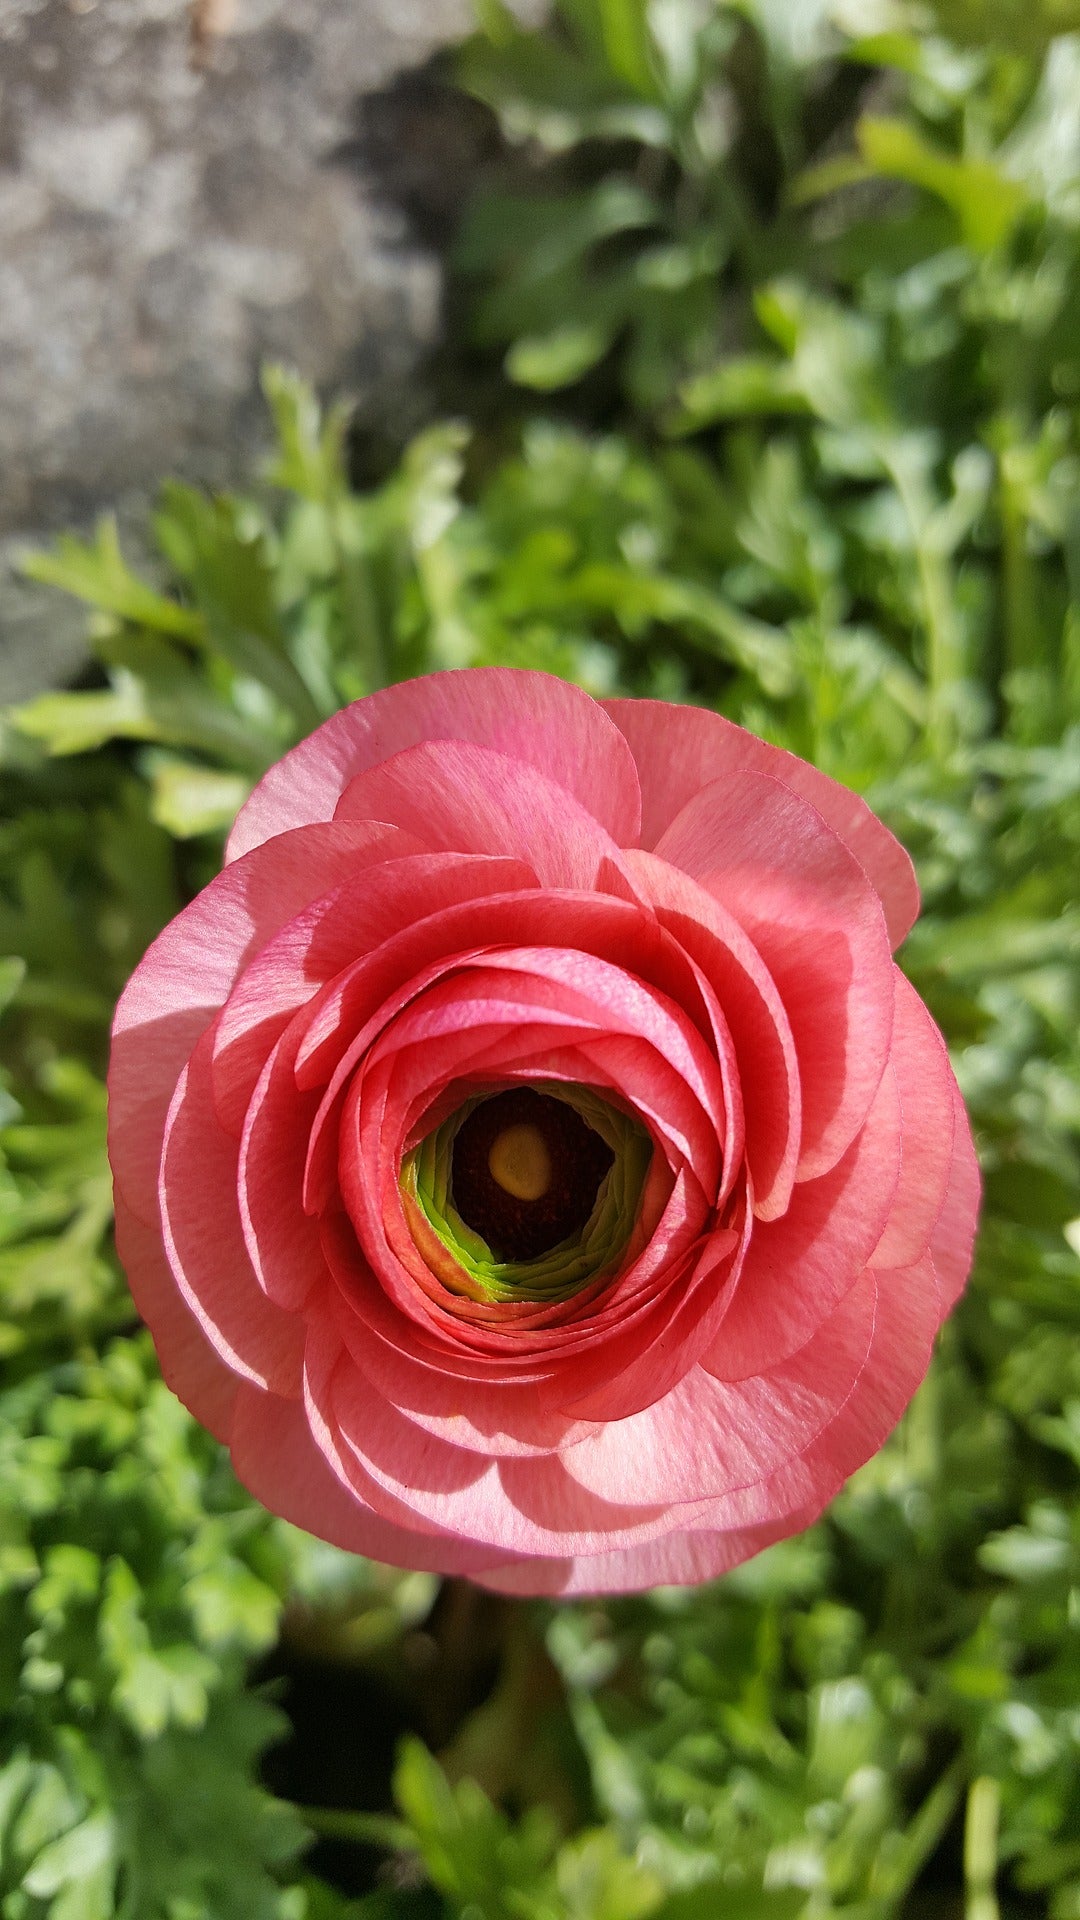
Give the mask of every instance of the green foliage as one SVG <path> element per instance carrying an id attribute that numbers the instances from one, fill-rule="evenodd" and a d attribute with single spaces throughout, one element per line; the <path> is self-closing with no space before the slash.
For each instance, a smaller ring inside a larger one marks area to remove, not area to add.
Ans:
<path id="1" fill-rule="evenodd" d="M 121 554 L 112 524 L 27 563 L 36 578 L 86 601 L 100 684 L 46 695 L 7 718 L 0 740 L 0 1149 L 0 1915 L 3 1920 L 259 1920 L 829 1920 L 1076 1920 L 1080 1912 L 1080 1516 L 1080 411 L 1080 46 L 1068 5 L 938 0 L 931 16 L 890 0 L 870 8 L 703 0 L 561 0 L 554 25 L 526 33 L 497 0 L 485 0 L 460 72 L 516 145 L 515 186 L 476 205 L 460 240 L 471 354 L 495 352 L 517 389 L 559 396 L 514 429 L 436 422 L 378 487 L 360 495 L 347 480 L 347 423 L 280 370 L 265 379 L 278 445 L 264 485 L 228 499 L 165 487 L 146 579 Z M 439 1762 L 415 1739 L 398 1756 L 396 1813 L 363 1805 L 344 1771 L 335 1805 L 296 1811 L 257 1783 L 283 1716 L 247 1677 L 285 1624 L 286 1642 L 391 1686 L 423 1729 L 438 1631 L 433 1581 L 354 1563 L 258 1513 L 158 1378 L 111 1252 L 102 1080 L 111 1003 L 149 939 L 216 866 L 223 829 L 264 766 L 338 704 L 404 674 L 486 661 L 541 666 L 589 686 L 709 702 L 869 795 L 916 855 L 926 906 L 903 961 L 944 1027 L 977 1125 L 987 1196 L 975 1276 L 908 1418 L 815 1528 L 709 1588 L 600 1605 L 496 1608 L 496 1684 L 463 1723 L 460 1670 L 480 1622 L 453 1644 Z M 348 1902 L 297 1863 L 305 1829 L 387 1859 L 377 1890 Z"/>
<path id="2" fill-rule="evenodd" d="M 741 184 L 731 166 L 732 128 L 723 92 L 724 69 L 739 40 L 739 14 L 696 0 L 670 0 L 649 9 L 638 0 L 559 0 L 558 31 L 539 35 L 520 29 L 500 0 L 490 0 L 487 33 L 470 42 L 458 65 L 462 84 L 496 111 L 505 134 L 552 157 L 548 173 L 558 179 L 568 153 L 588 146 L 591 160 L 574 192 L 553 192 L 546 177 L 535 194 L 486 194 L 466 222 L 459 246 L 459 268 L 483 288 L 472 321 L 478 344 L 508 347 L 506 371 L 520 385 L 549 391 L 573 384 L 616 350 L 623 360 L 628 393 L 636 404 L 649 408 L 665 398 L 681 372 L 714 359 L 725 333 L 716 294 L 720 275 L 740 259 L 750 217 Z"/>
<path id="3" fill-rule="evenodd" d="M 0 1711 L 9 1763 L 0 1780 L 0 1911 L 15 1917 L 202 1914 L 284 1914 L 280 1893 L 262 1866 L 295 1855 L 303 1834 L 293 1813 L 251 1785 L 251 1761 L 278 1730 L 278 1713 L 240 1689 L 245 1660 L 274 1640 L 279 1594 L 267 1581 L 267 1528 L 221 1471 L 212 1442 L 193 1425 L 159 1380 L 147 1337 L 106 1340 L 100 1351 L 43 1366 L 6 1389 L 0 1406 L 0 1613 L 3 1617 Z"/>

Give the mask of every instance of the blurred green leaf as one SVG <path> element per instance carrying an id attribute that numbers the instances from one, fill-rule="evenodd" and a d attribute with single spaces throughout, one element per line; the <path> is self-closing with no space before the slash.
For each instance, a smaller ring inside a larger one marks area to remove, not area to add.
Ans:
<path id="1" fill-rule="evenodd" d="M 909 126 L 899 121 L 863 116 L 856 129 L 857 146 L 871 172 L 903 180 L 935 194 L 955 211 L 964 240 L 976 251 L 988 251 L 1002 243 L 1025 208 L 1027 197 L 1023 186 L 1005 176 L 999 168 L 984 160 L 960 160 L 936 150 Z"/>
<path id="2" fill-rule="evenodd" d="M 250 783 L 240 776 L 222 772 L 160 753 L 149 759 L 152 787 L 151 813 L 154 820 L 176 838 L 182 839 L 205 833 L 220 833 L 229 827 L 250 790 Z"/>
<path id="3" fill-rule="evenodd" d="M 29 578 L 61 589 L 87 602 L 91 607 L 152 630 L 196 643 L 202 641 L 203 627 L 199 616 L 151 589 L 129 569 L 121 553 L 116 520 L 106 515 L 99 523 L 94 542 L 63 534 L 52 553 L 31 553 L 23 558 L 22 570 Z"/>
<path id="4" fill-rule="evenodd" d="M 611 344 L 611 336 L 601 327 L 584 325 L 559 329 L 544 337 L 525 337 L 516 341 L 507 358 L 508 376 L 519 384 L 541 390 L 550 390 L 573 384 L 599 360 Z"/>

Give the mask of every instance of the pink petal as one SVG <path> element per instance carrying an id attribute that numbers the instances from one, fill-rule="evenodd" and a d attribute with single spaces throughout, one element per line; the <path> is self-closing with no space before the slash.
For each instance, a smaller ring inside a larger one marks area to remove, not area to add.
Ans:
<path id="1" fill-rule="evenodd" d="M 865 1365 L 837 1415 L 799 1458 L 784 1465 L 755 1488 L 717 1503 L 714 1516 L 719 1523 L 762 1524 L 790 1512 L 815 1517 L 854 1471 L 876 1453 L 895 1426 L 926 1373 L 943 1310 L 941 1292 L 931 1259 L 926 1256 L 909 1268 L 887 1271 L 868 1268 L 858 1284 L 877 1292 L 872 1344 Z"/>
<path id="2" fill-rule="evenodd" d="M 875 1289 L 852 1286 L 815 1337 L 787 1362 L 746 1380 L 724 1383 L 697 1367 L 661 1400 L 635 1416 L 611 1424 L 568 1448 L 563 1460 L 572 1478 L 612 1502 L 638 1501 L 677 1507 L 688 1502 L 707 1501 L 758 1483 L 812 1444 L 839 1412 L 867 1360 L 874 1326 Z"/>
<path id="3" fill-rule="evenodd" d="M 297 1401 L 281 1401 L 246 1384 L 240 1386 L 233 1427 L 232 1462 L 238 1477 L 256 1499 L 293 1524 L 348 1551 L 402 1567 L 476 1577 L 492 1557 L 489 1551 L 473 1548 L 452 1536 L 421 1533 L 396 1526 L 376 1513 L 335 1472 L 314 1438 L 303 1407 Z"/>
<path id="4" fill-rule="evenodd" d="M 429 1366 L 417 1366 L 415 1353 L 402 1353 L 375 1337 L 371 1328 L 351 1313 L 339 1297 L 334 1314 L 338 1330 L 361 1375 L 412 1422 L 442 1442 L 489 1457 L 555 1453 L 592 1430 L 587 1425 L 541 1407 L 520 1380 L 475 1377 L 467 1379 Z"/>
<path id="5" fill-rule="evenodd" d="M 622 847 L 637 844 L 640 809 L 636 770 L 622 735 L 593 700 L 578 689 L 544 674 L 501 668 L 440 673 L 392 686 L 357 702 L 331 718 L 268 772 L 239 814 L 227 847 L 227 859 L 234 859 L 265 840 L 301 823 L 331 819 L 341 794 L 353 778 L 403 750 L 428 740 L 461 740 L 492 749 L 536 769 L 578 799 Z"/>
<path id="6" fill-rule="evenodd" d="M 716 1058 L 680 1004 L 625 969 L 595 956 L 570 949 L 516 947 L 463 966 L 461 980 L 472 991 L 472 981 L 492 982 L 492 992 L 498 992 L 500 972 L 509 976 L 522 995 L 522 1016 L 542 998 L 555 1006 L 579 1005 L 592 1016 L 597 1032 L 624 1035 L 653 1049 L 657 1121 L 665 1110 L 661 1103 L 675 1073 L 709 1120 L 708 1134 L 690 1154 L 706 1187 L 712 1184 L 711 1161 L 716 1142 L 726 1133 L 724 1086 Z M 701 1164 L 708 1156 L 709 1172 Z"/>
<path id="7" fill-rule="evenodd" d="M 326 985 L 350 968 L 364 967 L 363 983 L 383 981 L 383 994 L 409 977 L 402 971 L 401 948 L 414 944 L 418 922 L 435 929 L 437 951 L 443 950 L 438 917 L 457 905 L 484 902 L 489 892 L 535 885 L 530 870 L 517 861 L 452 854 L 416 854 L 406 858 L 388 858 L 371 867 L 361 858 L 346 883 L 316 899 L 280 929 L 244 970 L 221 1011 L 215 1034 L 214 1075 L 219 1117 L 227 1130 L 239 1135 L 252 1093 L 270 1051 L 299 1008 L 313 1003 Z"/>
<path id="8" fill-rule="evenodd" d="M 258 1286 L 243 1239 L 237 1199 L 237 1145 L 220 1129 L 213 1106 L 211 1078 L 211 1035 L 205 1035 L 181 1074 L 167 1121 L 162 1154 L 160 1196 L 162 1226 L 166 1254 L 180 1292 L 220 1359 L 237 1374 L 289 1397 L 299 1394 L 303 1346 L 303 1325 L 267 1299 Z"/>
<path id="9" fill-rule="evenodd" d="M 165 1119 L 181 1069 L 243 969 L 281 927 L 320 895 L 343 883 L 354 869 L 357 850 L 371 846 L 372 830 L 329 825 L 309 827 L 254 852 L 218 876 L 162 932 L 144 956 L 123 993 L 115 1015 L 109 1073 L 109 1152 L 116 1180 L 133 1210 L 148 1224 L 156 1221 L 159 1160 Z"/>
<path id="10" fill-rule="evenodd" d="M 298 1055 L 298 1083 L 302 1086 L 326 1085 L 345 1054 L 372 1020 L 371 1038 L 385 1024 L 380 1011 L 396 1012 L 428 985 L 461 962 L 472 962 L 495 947 L 523 944 L 559 947 L 567 944 L 609 960 L 631 957 L 636 971 L 666 988 L 670 969 L 661 951 L 665 940 L 652 916 L 624 901 L 597 894 L 537 889 L 525 867 L 507 862 L 522 891 L 509 891 L 498 875 L 497 863 L 465 856 L 440 856 L 462 873 L 461 899 L 416 918 L 350 969 L 344 969 L 313 1013 L 310 1029 Z M 494 869 L 491 894 L 483 893 L 483 874 Z M 477 897 L 468 899 L 474 875 Z"/>
<path id="11" fill-rule="evenodd" d="M 738 1284 L 714 1344 L 701 1363 L 720 1379 L 740 1380 L 789 1358 L 807 1343 L 852 1286 L 874 1253 L 892 1206 L 900 1172 L 900 1113 L 892 1070 L 884 1075 L 867 1123 L 835 1168 L 821 1178 L 797 1185 L 788 1213 L 776 1222 L 757 1222 Z"/>
<path id="12" fill-rule="evenodd" d="M 654 848 L 676 817 L 703 787 L 746 770 L 771 775 L 808 800 L 859 861 L 883 903 L 893 947 L 900 944 L 919 913 L 919 894 L 912 864 L 904 848 L 858 796 L 792 754 L 762 741 L 713 712 L 656 701 L 621 699 L 601 703 L 627 739 L 638 767 L 642 796 L 642 847 Z"/>
<path id="13" fill-rule="evenodd" d="M 582 1392 L 617 1373 L 661 1335 L 665 1369 L 691 1365 L 693 1354 L 681 1359 L 682 1339 L 674 1325 L 686 1287 L 677 1284 L 685 1264 L 679 1249 L 691 1249 L 701 1214 L 686 1213 L 678 1182 L 643 1253 L 612 1281 L 600 1280 L 565 1303 L 497 1307 L 454 1298 L 433 1282 L 406 1229 L 396 1189 L 396 1152 L 381 1175 L 375 1170 L 386 1135 L 383 1106 L 368 1075 L 359 1112 L 370 1133 L 369 1178 L 373 1181 L 368 1242 L 383 1284 L 375 1284 L 370 1267 L 340 1217 L 328 1216 L 323 1221 L 324 1247 L 344 1299 L 357 1318 L 356 1342 L 349 1340 L 361 1365 L 379 1382 L 378 1355 L 382 1344 L 397 1349 L 401 1363 L 415 1369 L 422 1386 L 425 1366 L 456 1376 L 541 1381 L 545 1374 L 567 1391 L 568 1363 L 581 1356 L 571 1382 Z M 697 1320 L 711 1310 L 706 1275 L 690 1277 L 698 1292 Z M 645 1368 L 643 1398 L 664 1390 L 654 1358 Z M 648 1179 L 642 1208 L 654 1219 L 653 1173 Z M 570 1077 L 581 1080 L 581 1064 L 570 1062 Z M 714 1235 L 721 1255 L 731 1235 Z M 652 1313 L 647 1325 L 641 1321 L 641 1302 Z M 667 1188 L 656 1197 L 663 1209 Z"/>
<path id="14" fill-rule="evenodd" d="M 671 933 L 711 986 L 728 1028 L 739 1071 L 745 1131 L 745 1151 L 753 1188 L 755 1212 L 763 1219 L 773 1219 L 788 1206 L 800 1149 L 801 1107 L 798 1064 L 791 1026 L 776 986 L 759 953 L 739 923 L 704 888 L 666 862 L 644 852 L 626 855 L 628 868 L 665 929 Z"/>
<path id="15" fill-rule="evenodd" d="M 588 1557 L 537 1558 L 487 1570 L 478 1577 L 483 1585 L 505 1593 L 582 1595 L 637 1590 L 649 1585 L 689 1583 L 715 1578 L 775 1541 L 795 1533 L 814 1521 L 848 1476 L 882 1445 L 925 1373 L 941 1303 L 931 1263 L 925 1259 L 910 1269 L 866 1276 L 878 1297 L 870 1354 L 850 1395 L 832 1420 L 799 1460 L 761 1483 L 750 1495 L 740 1494 L 691 1509 L 674 1509 L 676 1527 L 668 1535 Z"/>
<path id="16" fill-rule="evenodd" d="M 328 1277 L 317 1222 L 304 1211 L 303 1182 L 311 1126 L 319 1104 L 318 1093 L 299 1093 L 294 1078 L 295 1051 L 301 1035 L 289 1030 L 272 1050 L 249 1107 L 240 1147 L 237 1174 L 237 1200 L 246 1251 L 258 1283 L 270 1301 L 291 1313 L 301 1312 L 313 1289 Z"/>
<path id="17" fill-rule="evenodd" d="M 671 936 L 661 931 L 653 915 L 624 902 L 591 893 L 534 891 L 453 905 L 420 921 L 341 974 L 316 1005 L 296 1061 L 299 1086 L 325 1084 L 336 1071 L 339 1080 L 363 1054 L 389 1019 L 442 975 L 455 969 L 489 964 L 523 969 L 512 951 L 540 953 L 538 971 L 549 969 L 548 951 L 588 954 L 633 976 L 627 991 L 639 993 L 642 982 L 679 1010 L 679 1023 L 704 1039 L 706 1050 L 719 1064 L 719 1111 L 724 1114 L 722 1202 L 738 1176 L 743 1150 L 743 1116 L 737 1064 L 730 1033 L 709 980 Z M 472 881 L 472 868 L 464 870 L 465 881 Z M 567 963 L 552 959 L 553 968 Z"/>
<path id="18" fill-rule="evenodd" d="M 466 1543 L 496 1549 L 496 1556 L 603 1544 L 593 1529 L 612 1529 L 615 1544 L 643 1537 L 666 1525 L 664 1515 L 639 1507 L 615 1508 L 581 1490 L 565 1476 L 558 1454 L 498 1461 L 448 1445 L 415 1425 L 376 1392 L 335 1344 L 325 1324 L 313 1329 L 304 1366 L 308 1412 L 319 1445 L 364 1500 L 391 1522 L 435 1534 L 451 1533 Z"/>
<path id="19" fill-rule="evenodd" d="M 377 1259 L 376 1244 L 381 1237 L 381 1188 L 372 1183 L 372 1169 L 385 1156 L 395 1167 L 409 1143 L 409 1128 L 424 1134 L 434 1124 L 430 1104 L 465 1071 L 495 1083 L 533 1057 L 532 1074 L 545 1078 L 552 1049 L 569 1039 L 577 1040 L 583 1065 L 575 1076 L 589 1084 L 615 1084 L 631 1110 L 649 1118 L 703 1185 L 711 1203 L 717 1196 L 720 1173 L 719 1139 L 724 1129 L 722 1085 L 716 1065 L 696 1031 L 677 1010 L 618 970 L 588 956 L 536 950 L 528 954 L 495 956 L 483 966 L 465 967 L 412 1002 L 367 1051 L 363 1074 L 348 1097 L 353 1113 L 374 1114 L 364 1090 L 366 1077 L 393 1056 L 392 1104 L 379 1116 L 379 1133 L 363 1143 L 347 1104 L 342 1134 L 341 1188 L 369 1258 Z M 337 1097 L 333 1083 L 327 1100 Z"/>
<path id="20" fill-rule="evenodd" d="M 947 1196 L 930 1240 L 930 1250 L 941 1285 L 945 1312 L 951 1311 L 964 1289 L 970 1270 L 981 1195 L 981 1176 L 968 1116 L 958 1088 L 953 1087 L 954 1121 L 953 1152 Z"/>
<path id="21" fill-rule="evenodd" d="M 802 1109 L 802 1147 L 796 1178 L 809 1179 L 828 1171 L 851 1141 L 869 1110 L 888 1056 L 893 1014 L 893 970 L 880 903 L 853 855 L 809 804 L 767 775 L 745 772 L 702 789 L 665 830 L 656 854 L 699 880 L 747 931 L 779 989 L 798 1053 Z"/>
<path id="22" fill-rule="evenodd" d="M 468 742 L 437 740 L 408 748 L 351 779 L 338 802 L 334 819 L 345 821 L 395 820 L 432 852 L 454 852 L 514 857 L 531 867 L 543 887 L 589 890 L 598 884 L 602 870 L 619 868 L 619 847 L 588 809 L 563 787 L 526 762 Z"/>
<path id="23" fill-rule="evenodd" d="M 363 1248 L 391 1298 L 410 1316 L 428 1314 L 415 1289 L 431 1282 L 426 1267 L 417 1260 L 397 1195 L 397 1172 L 412 1109 L 423 1108 L 440 1086 L 448 1088 L 447 1106 L 458 1105 L 466 1092 L 507 1083 L 521 1068 L 528 1078 L 565 1079 L 619 1091 L 633 1111 L 647 1111 L 659 1077 L 664 1088 L 663 1102 L 656 1102 L 660 1126 L 671 1131 L 670 1157 L 678 1156 L 685 1166 L 687 1218 L 682 1237 L 700 1230 L 708 1216 L 708 1206 L 682 1144 L 684 1125 L 692 1138 L 702 1134 L 702 1157 L 708 1156 L 710 1137 L 700 1109 L 677 1074 L 642 1042 L 617 1036 L 586 1041 L 560 1054 L 552 1051 L 552 1034 L 558 1039 L 558 1027 L 515 1025 L 511 1018 L 508 1035 L 480 1053 L 475 1028 L 383 1056 L 377 1046 L 347 1093 L 341 1125 L 340 1189 Z M 473 1088 L 458 1085 L 454 1074 L 464 1065 L 479 1077 Z M 426 1132 L 436 1116 L 429 1114 L 417 1132 Z M 507 1309 L 499 1309 L 496 1319 L 505 1324 Z M 414 1276 L 406 1279 L 401 1260 Z M 396 1243 L 387 1239 L 397 1227 Z"/>
<path id="24" fill-rule="evenodd" d="M 687 1262 L 681 1255 L 678 1221 L 672 1236 L 665 1217 L 642 1257 L 611 1282 L 599 1281 L 569 1301 L 550 1306 L 527 1304 L 496 1306 L 455 1300 L 426 1279 L 430 1297 L 423 1298 L 421 1280 L 412 1299 L 386 1264 L 407 1251 L 392 1234 L 388 1208 L 386 1255 L 379 1261 L 384 1283 L 377 1282 L 345 1215 L 327 1215 L 321 1224 L 324 1252 L 353 1328 L 345 1337 L 362 1370 L 383 1390 L 382 1354 L 389 1349 L 397 1365 L 412 1372 L 419 1394 L 426 1395 L 432 1374 L 451 1379 L 529 1388 L 527 1418 L 542 1407 L 536 1395 L 556 1381 L 565 1389 L 570 1362 L 581 1359 L 580 1390 L 595 1382 L 598 1367 L 607 1379 L 665 1330 L 653 1310 L 662 1291 L 674 1292 Z M 686 1289 L 681 1286 L 664 1311 L 670 1322 Z M 392 1373 L 385 1378 L 387 1397 L 396 1398 L 396 1381 Z M 665 1251 L 657 1256 L 655 1242 L 667 1240 Z M 653 1315 L 642 1331 L 641 1313 Z M 650 1264 L 658 1261 L 650 1289 Z M 560 1418 L 557 1404 L 545 1409 Z"/>
<path id="25" fill-rule="evenodd" d="M 227 1367 L 182 1298 L 164 1252 L 160 1229 L 141 1222 L 117 1191 L 115 1228 L 117 1251 L 139 1313 L 152 1334 L 166 1385 L 221 1442 L 229 1438 L 234 1406 L 240 1382 L 237 1375 Z"/>
<path id="26" fill-rule="evenodd" d="M 944 1041 L 920 997 L 897 969 L 894 1027 L 890 1058 L 901 1106 L 902 1138 L 900 1177 L 887 1225 L 871 1260 L 876 1267 L 893 1268 L 913 1265 L 926 1250 L 945 1201 L 953 1155 L 955 1082 Z"/>
<path id="27" fill-rule="evenodd" d="M 349 1366 L 337 1367 L 323 1412 L 362 1472 L 371 1481 L 382 1510 L 399 1524 L 409 1515 L 416 1525 L 434 1524 L 468 1542 L 510 1553 L 595 1550 L 609 1539 L 621 1545 L 667 1527 L 665 1513 L 639 1503 L 619 1505 L 596 1498 L 569 1478 L 557 1453 L 497 1460 L 447 1444 L 413 1423 L 380 1396 Z"/>
<path id="28" fill-rule="evenodd" d="M 503 1338 L 503 1365 L 498 1353 L 493 1354 L 472 1340 L 459 1337 L 459 1326 L 448 1314 L 442 1331 L 435 1315 L 409 1320 L 395 1305 L 362 1254 L 346 1215 L 327 1215 L 320 1224 L 326 1261 L 340 1293 L 343 1313 L 337 1317 L 343 1327 L 347 1316 L 352 1316 L 353 1326 L 346 1341 L 363 1373 L 389 1398 L 395 1397 L 395 1373 L 382 1377 L 380 1356 L 388 1350 L 399 1365 L 413 1374 L 419 1393 L 426 1395 L 428 1373 L 440 1381 L 512 1382 L 516 1390 L 532 1388 L 551 1371 L 550 1351 L 535 1351 L 531 1343 Z M 512 1331 L 512 1316 L 507 1315 L 503 1335 Z M 465 1322 L 464 1334 L 473 1332 Z"/>
<path id="29" fill-rule="evenodd" d="M 542 1397 L 580 1420 L 620 1422 L 649 1408 L 675 1389 L 713 1343 L 735 1287 L 749 1232 L 750 1217 L 747 1212 L 742 1238 L 730 1227 L 703 1234 L 694 1251 L 672 1267 L 655 1298 L 624 1313 L 618 1328 L 604 1341 L 584 1346 L 574 1365 L 565 1361 L 549 1383 L 540 1388 Z"/>
<path id="30" fill-rule="evenodd" d="M 489 1590 L 510 1596 L 574 1598 L 643 1591 L 668 1585 L 695 1585 L 718 1577 L 784 1535 L 783 1525 L 727 1532 L 673 1532 L 656 1540 L 586 1557 L 570 1558 L 524 1558 L 490 1567 L 474 1575 L 475 1582 Z"/>

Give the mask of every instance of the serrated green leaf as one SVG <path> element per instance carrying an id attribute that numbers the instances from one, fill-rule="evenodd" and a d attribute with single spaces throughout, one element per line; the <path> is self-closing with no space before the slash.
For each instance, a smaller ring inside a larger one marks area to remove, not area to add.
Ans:
<path id="1" fill-rule="evenodd" d="M 105 1811 L 92 1815 L 43 1849 L 22 1879 L 22 1888 L 35 1898 L 49 1899 L 74 1882 L 91 1883 L 111 1861 L 114 1853 L 116 1836 L 113 1818 Z M 91 1899 L 86 1897 L 83 1904 L 87 1913 L 94 1911 Z"/>
<path id="2" fill-rule="evenodd" d="M 151 740 L 162 736 L 161 726 L 151 713 L 143 686 L 130 674 L 120 672 L 108 692 L 45 693 L 14 712 L 13 724 L 29 738 L 40 741 L 49 753 L 59 756 L 92 752 L 117 737 Z"/>
<path id="3" fill-rule="evenodd" d="M 62 535 L 53 549 L 24 556 L 21 570 L 31 579 L 63 589 L 93 607 L 134 624 L 199 644 L 204 634 L 201 617 L 150 588 L 130 570 L 122 556 L 115 517 L 106 515 L 99 521 L 94 541 L 84 541 L 72 535 Z"/>
<path id="4" fill-rule="evenodd" d="M 964 240 L 977 252 L 989 251 L 1004 241 L 1025 209 L 1028 196 L 1022 184 L 1009 178 L 989 161 L 958 159 L 933 147 L 908 125 L 896 120 L 863 116 L 855 132 L 862 159 L 874 172 L 910 182 L 938 196 L 955 211 Z"/>
<path id="5" fill-rule="evenodd" d="M 267 474 L 272 483 L 304 499 L 323 505 L 347 493 L 344 444 L 349 411 L 343 406 L 322 415 L 312 389 L 295 371 L 277 364 L 266 364 L 262 371 L 262 388 L 273 415 L 278 449 Z"/>
<path id="6" fill-rule="evenodd" d="M 209 500 L 195 489 L 174 481 L 164 485 L 155 519 L 155 535 L 170 563 L 201 607 L 209 643 L 236 670 L 263 685 L 305 731 L 322 718 L 290 654 L 287 635 L 274 597 L 274 574 L 261 527 L 226 495 Z"/>

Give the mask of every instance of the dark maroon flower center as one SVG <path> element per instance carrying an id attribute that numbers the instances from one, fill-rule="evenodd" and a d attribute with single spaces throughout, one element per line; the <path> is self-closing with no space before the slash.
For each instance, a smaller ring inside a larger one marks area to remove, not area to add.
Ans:
<path id="1" fill-rule="evenodd" d="M 583 1228 L 593 1210 L 601 1182 L 615 1160 L 611 1148 L 568 1102 L 525 1088 L 510 1089 L 481 1102 L 462 1123 L 453 1142 L 451 1186 L 453 1204 L 464 1223 L 482 1236 L 499 1261 L 535 1260 Z"/>

